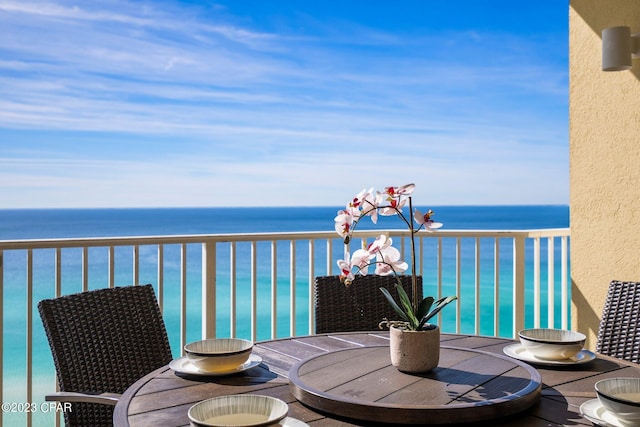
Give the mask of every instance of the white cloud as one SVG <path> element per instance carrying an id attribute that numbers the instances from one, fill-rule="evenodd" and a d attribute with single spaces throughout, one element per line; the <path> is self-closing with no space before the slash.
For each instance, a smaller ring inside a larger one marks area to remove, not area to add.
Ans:
<path id="1" fill-rule="evenodd" d="M 312 25 L 316 33 L 295 34 L 291 22 L 285 34 L 233 22 L 228 16 L 172 3 L 117 2 L 79 3 L 0 0 L 1 51 L 8 53 L 0 63 L 0 185 L 3 195 L 0 207 L 31 206 L 148 206 L 230 204 L 341 204 L 345 195 L 335 196 L 340 188 L 360 187 L 359 181 L 415 181 L 431 188 L 437 204 L 568 202 L 567 84 L 566 67 L 555 65 L 562 60 L 522 52 L 539 52 L 547 45 L 524 34 L 452 31 L 405 35 L 344 20 Z M 225 196 L 207 199 L 213 189 Z M 25 158 L 18 147 L 33 151 Z M 256 194 L 249 202 L 242 194 Z"/>

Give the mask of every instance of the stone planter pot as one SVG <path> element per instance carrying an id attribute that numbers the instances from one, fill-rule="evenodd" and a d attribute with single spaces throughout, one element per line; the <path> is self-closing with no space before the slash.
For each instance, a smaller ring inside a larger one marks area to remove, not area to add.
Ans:
<path id="1" fill-rule="evenodd" d="M 390 353 L 392 365 L 402 372 L 413 373 L 423 373 L 428 372 L 436 368 L 439 362 L 440 346 L 440 331 L 438 325 L 427 325 L 424 330 L 416 331 L 407 330 L 393 326 L 390 329 Z"/>

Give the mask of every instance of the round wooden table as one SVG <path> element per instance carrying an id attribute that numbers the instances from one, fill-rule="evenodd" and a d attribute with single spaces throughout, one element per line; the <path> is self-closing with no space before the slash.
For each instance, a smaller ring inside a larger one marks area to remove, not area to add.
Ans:
<path id="1" fill-rule="evenodd" d="M 380 421 L 379 425 L 411 423 L 431 424 L 448 422 L 446 415 L 457 417 L 455 423 L 500 417 L 491 421 L 491 425 L 518 426 L 560 426 L 593 425 L 578 414 L 580 404 L 596 397 L 593 386 L 598 379 L 616 376 L 640 377 L 640 366 L 600 355 L 588 363 L 568 367 L 540 366 L 533 367 L 504 355 L 503 348 L 515 341 L 500 338 L 465 335 L 442 335 L 441 364 L 432 373 L 417 377 L 411 376 L 416 384 L 428 382 L 439 385 L 430 396 L 406 384 L 402 386 L 396 382 L 405 375 L 389 369 L 375 381 L 382 380 L 381 385 L 369 384 L 359 390 L 343 387 L 341 396 L 333 378 L 340 376 L 345 379 L 344 369 L 371 370 L 376 363 L 380 365 L 388 351 L 388 332 L 360 332 L 316 335 L 261 342 L 255 344 L 254 353 L 263 358 L 259 366 L 239 374 L 223 377 L 188 377 L 177 374 L 167 366 L 152 372 L 135 383 L 125 392 L 115 408 L 114 426 L 189 426 L 187 412 L 190 406 L 207 398 L 229 394 L 249 393 L 270 395 L 284 400 L 289 406 L 289 416 L 303 421 L 312 426 L 369 426 L 376 425 L 370 418 Z M 391 397 L 391 403 L 379 398 L 381 386 L 393 391 L 407 390 L 408 394 Z M 330 370 L 333 365 L 333 375 L 322 372 L 314 377 L 311 373 L 321 365 Z M 456 403 L 463 409 L 459 414 L 444 407 Z M 377 415 L 362 417 L 362 405 Z M 335 366 L 329 360 L 343 361 Z M 484 406 L 491 409 L 472 409 Z M 478 417 L 473 419 L 474 410 Z"/>

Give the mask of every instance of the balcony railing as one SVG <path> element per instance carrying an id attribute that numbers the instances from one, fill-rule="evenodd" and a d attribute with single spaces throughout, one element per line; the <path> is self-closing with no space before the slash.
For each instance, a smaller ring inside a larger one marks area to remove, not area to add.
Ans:
<path id="1" fill-rule="evenodd" d="M 334 232 L 274 233 L 0 241 L 0 326 L 3 332 L 0 344 L 0 371 L 2 375 L 2 402 L 31 403 L 42 411 L 12 413 L 3 410 L 3 421 L 9 425 L 50 425 L 55 416 L 42 404 L 44 394 L 55 390 L 55 376 L 48 345 L 35 308 L 39 300 L 91 289 L 141 283 L 154 283 L 174 353 L 177 357 L 186 342 L 204 337 L 244 337 L 255 341 L 280 337 L 312 334 L 314 330 L 313 287 L 314 276 L 337 274 L 336 260 L 343 257 L 343 245 Z M 444 231 L 418 234 L 416 266 L 425 284 L 425 295 L 459 295 L 454 308 L 444 310 L 437 319 L 443 331 L 514 337 L 519 329 L 532 326 L 570 328 L 569 228 L 521 231 Z M 408 259 L 409 235 L 407 230 L 360 231 L 355 235 L 363 240 L 386 232 Z"/>

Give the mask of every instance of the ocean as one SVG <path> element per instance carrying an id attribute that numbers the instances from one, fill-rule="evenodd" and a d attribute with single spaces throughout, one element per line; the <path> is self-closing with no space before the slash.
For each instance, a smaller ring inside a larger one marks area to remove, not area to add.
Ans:
<path id="1" fill-rule="evenodd" d="M 258 207 L 248 208 L 33 209 L 0 210 L 0 240 L 46 239 L 65 238 L 128 236 L 141 236 L 302 231 L 334 231 L 333 218 L 340 207 Z M 24 287 L 25 251 L 5 251 L 4 258 L 4 401 L 23 402 L 26 394 L 25 367 L 26 323 L 24 319 L 26 308 Z M 569 207 L 560 205 L 539 206 L 450 206 L 430 207 L 435 213 L 434 219 L 443 223 L 443 230 L 519 230 L 569 227 Z M 34 251 L 33 330 L 34 399 L 41 401 L 43 395 L 53 389 L 53 366 L 35 306 L 39 299 L 53 297 L 53 251 Z M 188 312 L 187 340 L 197 340 L 200 332 L 199 271 L 200 254 L 197 248 L 189 251 L 189 270 L 187 286 L 190 297 L 187 302 Z M 65 250 L 63 254 L 63 294 L 80 290 L 79 251 Z M 171 261 L 177 249 L 167 247 L 165 255 L 165 299 L 178 298 L 177 291 L 172 291 L 167 283 L 178 281 L 179 264 Z M 116 248 L 116 284 L 131 284 L 130 252 Z M 104 253 L 94 253 L 90 251 L 90 281 L 105 283 L 107 271 Z M 174 354 L 179 354 L 179 324 L 177 311 L 168 307 L 165 316 Z M 148 266 L 141 262 L 141 282 L 154 283 L 158 271 L 153 265 L 153 253 L 146 253 L 144 246 L 141 250 L 141 259 L 151 258 Z M 404 225 L 396 218 L 381 218 L 377 226 L 365 221 L 358 225 L 360 229 L 378 228 L 401 229 Z M 308 328 L 306 306 L 298 303 L 296 317 L 301 334 Z M 228 290 L 223 289 L 219 292 L 217 309 L 223 318 L 228 311 Z M 269 320 L 258 318 L 259 339 L 269 339 Z M 279 330 L 287 334 L 288 313 L 284 312 L 278 315 Z M 238 336 L 249 338 L 248 321 L 239 326 Z M 35 425 L 50 425 L 50 416 L 39 414 Z M 462 277 L 473 277 L 473 265 L 466 264 Z M 217 333 L 224 336 L 229 326 L 221 321 Z M 472 321 L 471 311 L 464 309 L 463 323 Z M 304 285 L 297 296 L 303 300 L 308 297 L 308 291 Z M 278 268 L 287 287 L 287 267 Z M 4 414 L 5 425 L 14 425 L 15 418 Z M 243 259 L 249 251 L 239 246 L 238 258 Z M 258 278 L 269 283 L 268 272 Z M 444 259 L 445 264 L 454 262 L 454 256 Z M 280 307 L 287 307 L 286 295 Z M 502 298 L 503 304 L 510 304 L 509 298 Z M 288 257 L 284 249 L 278 256 Z M 489 272 L 487 278 L 490 283 L 493 274 Z M 490 325 L 483 329 L 490 334 Z M 244 309 L 239 305 L 238 314 Z M 482 252 L 492 254 L 491 249 Z"/>
<path id="2" fill-rule="evenodd" d="M 257 207 L 253 208 L 146 208 L 124 209 L 113 208 L 105 209 L 32 209 L 0 210 L 0 240 L 90 237 L 237 233 L 244 232 L 329 231 L 333 230 L 333 218 L 340 207 Z M 561 228 L 569 226 L 569 207 L 565 205 L 544 205 L 540 206 L 452 206 L 430 207 L 435 213 L 434 219 L 445 224 L 443 229 L 517 230 L 545 228 Z M 377 228 L 403 228 L 401 222 L 390 219 L 379 223 Z M 360 225 L 375 228 L 366 221 Z"/>

